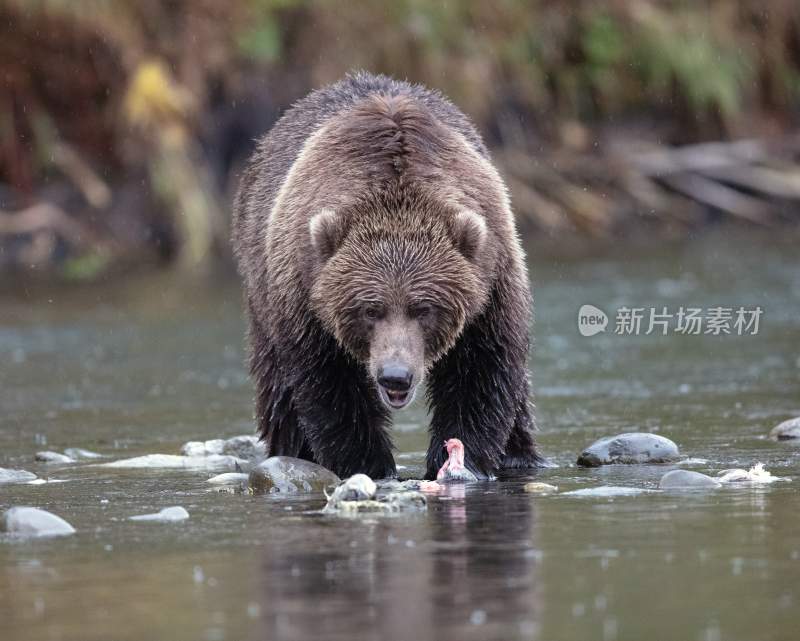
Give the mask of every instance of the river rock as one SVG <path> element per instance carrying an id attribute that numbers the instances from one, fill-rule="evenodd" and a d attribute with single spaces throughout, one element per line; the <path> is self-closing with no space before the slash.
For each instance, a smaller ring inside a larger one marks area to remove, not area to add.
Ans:
<path id="1" fill-rule="evenodd" d="M 375 482 L 366 475 L 362 474 L 357 474 L 350 477 L 337 486 L 329 498 L 323 512 L 350 515 L 365 513 L 394 513 L 404 511 L 417 511 L 427 509 L 427 499 L 422 493 L 408 488 L 420 486 L 421 481 L 403 482 L 388 482 L 382 481 L 379 489 Z"/>
<path id="2" fill-rule="evenodd" d="M 701 473 L 693 471 L 680 469 L 668 472 L 659 480 L 659 489 L 666 490 L 682 490 L 705 489 L 713 489 L 721 487 L 721 483 L 716 479 Z"/>
<path id="3" fill-rule="evenodd" d="M 205 441 L 189 441 L 182 446 L 180 451 L 184 456 L 197 457 L 217 455 L 227 455 L 250 460 L 266 457 L 266 445 L 259 441 L 258 437 L 251 435 L 241 435 L 226 439 L 213 439 Z"/>
<path id="4" fill-rule="evenodd" d="M 31 507 L 12 507 L 3 514 L 2 522 L 3 530 L 8 533 L 15 536 L 34 537 L 63 536 L 75 533 L 75 529 L 66 521 L 60 517 L 47 511 Z"/>
<path id="5" fill-rule="evenodd" d="M 292 493 L 321 491 L 330 486 L 338 484 L 341 480 L 334 473 L 319 465 L 308 461 L 296 458 L 283 456 L 275 456 L 266 459 L 254 467 L 250 472 L 248 481 L 251 489 L 254 493 Z"/>
<path id="6" fill-rule="evenodd" d="M 159 454 L 150 454 L 137 457 L 99 464 L 103 467 L 127 469 L 167 469 L 206 470 L 222 470 L 226 469 L 234 471 L 241 465 L 247 465 L 247 461 L 232 456 L 217 454 L 206 456 L 190 456 Z"/>
<path id="7" fill-rule="evenodd" d="M 266 445 L 260 441 L 258 437 L 251 435 L 242 435 L 227 439 L 224 444 L 222 453 L 240 458 L 252 460 L 255 459 L 263 459 L 266 455 Z"/>
<path id="8" fill-rule="evenodd" d="M 38 477 L 34 474 L 24 470 L 19 470 L 3 468 L 0 468 L 0 484 L 9 483 L 26 483 L 34 480 Z"/>
<path id="9" fill-rule="evenodd" d="M 527 493 L 536 494 L 550 494 L 558 491 L 558 487 L 544 482 L 528 482 L 523 487 L 523 491 Z"/>
<path id="10" fill-rule="evenodd" d="M 329 502 L 370 500 L 374 498 L 377 491 L 377 487 L 374 481 L 368 476 L 364 474 L 355 474 L 344 481 L 336 487 L 330 498 Z"/>
<path id="11" fill-rule="evenodd" d="M 88 460 L 104 458 L 104 455 L 82 448 L 68 448 L 64 450 L 64 454 L 74 460 Z"/>
<path id="12" fill-rule="evenodd" d="M 41 451 L 36 453 L 35 458 L 36 461 L 54 464 L 63 464 L 76 463 L 75 459 L 65 454 L 51 451 Z"/>
<path id="13" fill-rule="evenodd" d="M 233 485 L 246 484 L 250 475 L 243 473 L 239 473 L 229 472 L 227 473 L 222 473 L 208 479 L 206 482 L 213 485 Z"/>
<path id="14" fill-rule="evenodd" d="M 379 502 L 386 504 L 389 512 L 414 511 L 421 511 L 427 509 L 427 498 L 423 493 L 415 491 L 402 491 L 404 492 L 391 493 L 379 499 Z"/>
<path id="15" fill-rule="evenodd" d="M 131 516 L 128 520 L 139 521 L 143 521 L 169 523 L 182 521 L 188 519 L 190 515 L 186 509 L 180 506 L 171 506 L 163 509 L 156 513 Z"/>
<path id="16" fill-rule="evenodd" d="M 438 482 L 418 479 L 409 479 L 401 481 L 394 479 L 381 479 L 376 482 L 379 493 L 387 494 L 392 492 L 413 491 L 418 491 L 426 493 L 437 493 L 444 490 L 444 486 Z"/>
<path id="17" fill-rule="evenodd" d="M 402 512 L 427 510 L 427 499 L 425 495 L 416 491 L 402 491 L 388 494 L 375 499 L 329 501 L 323 510 L 324 513 L 351 516 L 362 514 L 392 514 Z"/>
<path id="18" fill-rule="evenodd" d="M 648 433 L 626 433 L 617 436 L 605 437 L 596 441 L 581 453 L 577 460 L 578 465 L 586 467 L 596 467 L 609 464 L 645 464 L 675 462 L 679 457 L 679 451 L 677 445 L 672 441 L 662 436 Z"/>
<path id="19" fill-rule="evenodd" d="M 789 440 L 800 439 L 800 417 L 796 417 L 785 421 L 773 428 L 769 434 L 770 438 L 777 440 Z"/>
<path id="20" fill-rule="evenodd" d="M 403 491 L 382 496 L 376 499 L 358 500 L 343 500 L 335 502 L 329 501 L 323 510 L 324 513 L 351 516 L 362 514 L 391 514 L 410 511 L 422 511 L 427 509 L 427 498 L 421 492 L 413 491 Z"/>
<path id="21" fill-rule="evenodd" d="M 368 476 L 364 474 L 356 474 L 341 482 L 336 488 L 328 499 L 325 511 L 337 511 L 346 508 L 345 503 L 364 502 L 373 501 L 377 491 L 377 487 L 374 481 Z"/>
<path id="22" fill-rule="evenodd" d="M 186 443 L 181 447 L 180 452 L 183 456 L 192 457 L 202 457 L 214 455 L 221 455 L 224 447 L 225 441 L 222 439 L 212 439 L 205 441 L 190 441 Z"/>
<path id="23" fill-rule="evenodd" d="M 627 496 L 634 496 L 647 493 L 651 491 L 645 488 L 630 487 L 624 486 L 600 486 L 598 487 L 586 488 L 564 492 L 559 496 L 589 497 L 594 498 L 611 498 Z"/>

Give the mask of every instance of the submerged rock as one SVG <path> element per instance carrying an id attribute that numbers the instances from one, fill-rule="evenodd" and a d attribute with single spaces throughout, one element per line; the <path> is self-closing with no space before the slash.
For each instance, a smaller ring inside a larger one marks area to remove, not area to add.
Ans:
<path id="1" fill-rule="evenodd" d="M 171 506 L 163 509 L 156 513 L 131 516 L 128 520 L 139 521 L 161 522 L 167 523 L 183 521 L 189 518 L 189 514 L 186 509 L 180 506 Z"/>
<path id="2" fill-rule="evenodd" d="M 137 457 L 100 464 L 100 466 L 112 468 L 147 469 L 161 469 L 168 468 L 194 470 L 218 470 L 223 469 L 236 470 L 239 465 L 247 464 L 247 461 L 231 456 L 218 454 L 206 456 L 189 456 L 158 454 L 150 454 Z"/>
<path id="3" fill-rule="evenodd" d="M 81 448 L 68 448 L 64 450 L 64 454 L 74 460 L 87 460 L 104 458 L 104 455 L 88 450 Z"/>
<path id="4" fill-rule="evenodd" d="M 598 486 L 600 487 L 585 488 L 562 493 L 561 496 L 590 497 L 598 497 L 603 498 L 607 497 L 630 496 L 638 495 L 650 492 L 651 490 L 642 488 L 619 486 Z"/>
<path id="5" fill-rule="evenodd" d="M 700 489 L 713 489 L 721 487 L 721 483 L 716 479 L 698 472 L 687 470 L 673 470 L 663 475 L 659 482 L 659 489 L 665 490 Z"/>
<path id="6" fill-rule="evenodd" d="M 541 482 L 528 482 L 523 487 L 523 491 L 527 493 L 538 494 L 548 494 L 553 493 L 558 491 L 558 487 L 547 483 Z"/>
<path id="7" fill-rule="evenodd" d="M 427 509 L 427 499 L 422 493 L 409 489 L 415 483 L 417 487 L 426 482 L 420 481 L 402 482 L 381 482 L 381 496 L 374 481 L 364 474 L 356 474 L 342 482 L 328 498 L 328 502 L 323 511 L 327 513 L 335 513 L 347 515 L 354 515 L 364 513 L 395 513 L 403 511 L 422 510 Z"/>
<path id="8" fill-rule="evenodd" d="M 785 421 L 773 428 L 769 434 L 770 438 L 777 440 L 789 440 L 800 439 L 800 417 L 796 417 Z"/>
<path id="9" fill-rule="evenodd" d="M 410 491 L 419 491 L 431 493 L 435 493 L 443 490 L 443 486 L 436 481 L 430 481 L 418 479 L 409 479 L 402 481 L 394 479 L 384 479 L 377 481 L 377 486 L 379 491 L 385 490 L 387 492 Z"/>
<path id="10" fill-rule="evenodd" d="M 679 451 L 677 445 L 672 441 L 662 436 L 648 433 L 627 433 L 616 436 L 600 438 L 581 453 L 577 460 L 578 465 L 588 467 L 596 467 L 609 464 L 647 464 L 675 462 L 679 457 Z"/>
<path id="11" fill-rule="evenodd" d="M 405 491 L 403 492 L 391 493 L 383 497 L 379 498 L 379 502 L 387 506 L 388 512 L 413 511 L 427 510 L 427 498 L 423 493 L 415 491 Z"/>
<path id="12" fill-rule="evenodd" d="M 241 435 L 226 439 L 213 439 L 205 441 L 189 441 L 182 446 L 180 451 L 184 456 L 197 457 L 216 455 L 227 455 L 250 460 L 266 457 L 266 446 L 259 441 L 258 437 L 251 435 Z"/>
<path id="13" fill-rule="evenodd" d="M 340 483 L 339 477 L 329 470 L 317 464 L 297 458 L 281 456 L 275 456 L 262 461 L 251 470 L 248 481 L 251 489 L 254 493 L 291 493 L 323 491 L 326 487 Z"/>
<path id="14" fill-rule="evenodd" d="M 57 452 L 49 451 L 41 451 L 36 453 L 35 458 L 36 461 L 54 464 L 67 464 L 76 462 L 75 458 Z"/>
<path id="15" fill-rule="evenodd" d="M 19 470 L 3 468 L 0 468 L 0 484 L 9 483 L 26 483 L 34 480 L 38 477 L 34 474 L 24 470 Z"/>
<path id="16" fill-rule="evenodd" d="M 12 507 L 4 513 L 1 521 L 4 531 L 15 536 L 32 537 L 64 536 L 75 533 L 75 529 L 66 521 L 60 517 L 47 511 L 31 507 Z"/>
<path id="17" fill-rule="evenodd" d="M 329 501 L 323 512 L 347 515 L 368 514 L 391 514 L 406 511 L 421 511 L 427 509 L 427 498 L 421 492 L 413 491 L 404 491 L 386 495 L 377 499 L 346 501 L 340 501 L 334 504 Z"/>
<path id="18" fill-rule="evenodd" d="M 246 484 L 250 475 L 243 473 L 235 473 L 229 472 L 227 473 L 222 473 L 208 479 L 206 482 L 213 485 L 231 485 Z"/>

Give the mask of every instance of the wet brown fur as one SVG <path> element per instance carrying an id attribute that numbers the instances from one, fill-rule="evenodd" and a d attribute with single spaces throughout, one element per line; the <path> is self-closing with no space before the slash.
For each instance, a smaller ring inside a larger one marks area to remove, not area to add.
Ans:
<path id="1" fill-rule="evenodd" d="M 250 322 L 251 370 L 257 388 L 256 411 L 260 430 L 272 453 L 299 456 L 316 461 L 342 475 L 363 472 L 376 477 L 394 474 L 387 410 L 380 403 L 367 366 L 370 336 L 360 325 L 357 309 L 372 297 L 400 309 L 416 300 L 440 301 L 434 327 L 423 327 L 428 374 L 428 398 L 432 413 L 427 475 L 432 477 L 446 457 L 442 441 L 455 436 L 465 442 L 468 468 L 487 476 L 505 467 L 528 467 L 539 461 L 533 442 L 526 367 L 531 300 L 524 262 L 505 188 L 473 126 L 454 106 L 435 92 L 379 76 L 357 74 L 308 96 L 288 111 L 261 143 L 243 179 L 235 204 L 234 245 L 245 285 Z M 324 243 L 313 245 L 309 222 L 322 211 L 333 213 L 318 219 Z M 485 222 L 485 237 L 474 232 L 475 214 Z"/>

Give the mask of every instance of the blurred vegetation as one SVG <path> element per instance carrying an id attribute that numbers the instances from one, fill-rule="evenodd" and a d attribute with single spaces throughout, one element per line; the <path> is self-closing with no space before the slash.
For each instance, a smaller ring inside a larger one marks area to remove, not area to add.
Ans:
<path id="1" fill-rule="evenodd" d="M 237 174 L 254 142 L 292 101 L 353 69 L 362 68 L 420 82 L 444 91 L 475 120 L 507 174 L 525 229 L 604 234 L 659 222 L 682 229 L 706 222 L 722 211 L 749 223 L 791 219 L 797 204 L 796 183 L 777 173 L 780 166 L 795 171 L 796 149 L 761 150 L 757 159 L 724 152 L 726 176 L 684 177 L 696 167 L 691 162 L 665 180 L 661 170 L 648 173 L 621 153 L 739 138 L 791 141 L 800 116 L 800 4 L 795 0 L 656 0 L 560 3 L 549 0 L 338 2 L 331 0 L 80 0 L 0 0 L 0 270 L 40 268 L 78 279 L 91 278 L 115 265 L 137 265 L 154 260 L 196 268 L 226 255 L 228 209 Z M 764 194 L 753 188 L 753 162 L 773 180 Z M 779 205 L 777 215 L 755 202 L 764 195 Z"/>

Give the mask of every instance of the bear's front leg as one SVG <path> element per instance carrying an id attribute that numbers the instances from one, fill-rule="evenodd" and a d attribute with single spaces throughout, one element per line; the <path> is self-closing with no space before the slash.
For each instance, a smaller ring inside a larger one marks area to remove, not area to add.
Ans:
<path id="1" fill-rule="evenodd" d="M 332 338 L 319 334 L 316 340 L 328 342 L 323 348 L 316 352 L 321 357 L 296 361 L 297 369 L 301 374 L 294 383 L 294 405 L 300 427 L 316 462 L 344 478 L 357 473 L 363 473 L 376 479 L 396 476 L 396 470 L 392 451 L 393 447 L 387 429 L 389 417 L 363 367 L 342 351 Z"/>
<path id="2" fill-rule="evenodd" d="M 519 300 L 527 301 L 527 292 L 517 295 L 515 303 L 508 304 L 508 289 L 496 288 L 487 307 L 481 315 L 467 326 L 455 345 L 432 369 L 428 384 L 429 401 L 432 409 L 431 440 L 427 456 L 426 478 L 433 480 L 447 457 L 443 442 L 450 438 L 459 438 L 464 444 L 466 466 L 478 476 L 489 477 L 505 467 L 534 467 L 539 461 L 533 441 L 533 425 L 528 397 L 527 357 L 528 345 L 528 312 L 519 306 Z"/>

